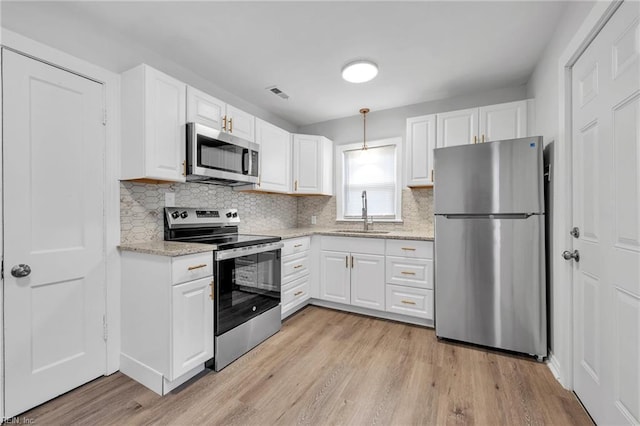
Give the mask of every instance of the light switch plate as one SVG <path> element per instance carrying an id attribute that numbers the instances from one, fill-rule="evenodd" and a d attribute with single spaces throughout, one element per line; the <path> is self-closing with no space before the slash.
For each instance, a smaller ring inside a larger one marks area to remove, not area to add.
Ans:
<path id="1" fill-rule="evenodd" d="M 313 215 L 311 217 L 311 224 L 313 225 L 317 224 L 317 216 Z"/>
<path id="2" fill-rule="evenodd" d="M 165 195 L 165 207 L 175 207 L 175 193 L 173 192 L 166 192 Z"/>

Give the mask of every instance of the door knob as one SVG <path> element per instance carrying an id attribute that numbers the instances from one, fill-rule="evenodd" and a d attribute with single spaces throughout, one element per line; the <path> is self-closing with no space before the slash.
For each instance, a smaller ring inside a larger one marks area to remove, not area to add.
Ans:
<path id="1" fill-rule="evenodd" d="M 569 234 L 575 238 L 579 238 L 580 234 L 580 231 L 578 227 L 573 227 Z"/>
<path id="2" fill-rule="evenodd" d="M 31 269 L 29 265 L 25 264 L 19 264 L 12 267 L 11 272 L 12 276 L 19 278 L 28 276 L 31 272 Z"/>
<path id="3" fill-rule="evenodd" d="M 565 260 L 569 260 L 573 259 L 577 262 L 579 262 L 580 258 L 579 252 L 578 250 L 574 250 L 573 252 L 566 250 L 562 253 L 562 255 Z"/>

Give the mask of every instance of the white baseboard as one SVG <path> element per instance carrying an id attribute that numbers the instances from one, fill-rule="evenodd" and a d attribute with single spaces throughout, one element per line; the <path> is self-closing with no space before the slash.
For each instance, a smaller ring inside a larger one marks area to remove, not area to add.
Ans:
<path id="1" fill-rule="evenodd" d="M 433 320 L 431 320 L 403 315 L 353 306 L 313 298 L 309 300 L 309 304 L 343 311 L 365 315 L 378 318 L 392 320 L 416 325 L 425 326 L 433 328 L 434 326 Z"/>
<path id="2" fill-rule="evenodd" d="M 163 396 L 163 375 L 159 372 L 121 352 L 120 359 L 120 371 L 124 374 L 158 394 Z"/>
<path id="3" fill-rule="evenodd" d="M 563 381 L 562 369 L 560 363 L 558 359 L 551 350 L 549 350 L 547 366 L 552 373 L 556 379 L 564 388 L 568 390 L 572 390 L 570 386 Z"/>

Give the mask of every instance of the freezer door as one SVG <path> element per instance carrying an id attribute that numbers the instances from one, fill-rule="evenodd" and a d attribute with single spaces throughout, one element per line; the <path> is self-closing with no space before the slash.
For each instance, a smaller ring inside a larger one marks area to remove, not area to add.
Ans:
<path id="1" fill-rule="evenodd" d="M 542 213 L 544 213 L 543 190 L 543 177 L 542 136 L 468 145 L 440 148 L 434 151 L 435 182 L 434 187 L 434 210 L 436 214 Z"/>
<path id="2" fill-rule="evenodd" d="M 435 254 L 435 326 L 436 336 L 493 347 L 542 356 L 547 356 L 546 293 L 544 266 L 544 215 L 535 215 L 524 219 L 454 218 L 436 215 Z"/>

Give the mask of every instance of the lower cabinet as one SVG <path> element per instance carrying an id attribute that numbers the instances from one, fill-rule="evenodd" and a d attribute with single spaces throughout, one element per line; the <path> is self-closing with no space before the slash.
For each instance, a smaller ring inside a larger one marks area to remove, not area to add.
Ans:
<path id="1" fill-rule="evenodd" d="M 310 247 L 311 237 L 301 237 L 283 241 L 282 258 L 281 301 L 281 316 L 283 319 L 289 316 L 306 305 L 310 297 Z"/>
<path id="2" fill-rule="evenodd" d="M 328 251 L 322 250 L 320 256 L 320 271 L 321 275 L 320 280 L 320 299 L 331 301 L 339 303 L 350 304 L 351 298 L 351 293 L 349 261 L 349 253 Z"/>
<path id="3" fill-rule="evenodd" d="M 205 362 L 214 357 L 213 300 L 213 257 L 211 252 L 172 257 L 132 252 L 122 252 L 121 327 L 121 371 L 125 374 L 159 394 L 164 395 L 204 369 Z"/>
<path id="4" fill-rule="evenodd" d="M 384 284 L 385 262 L 384 256 L 352 253 L 351 258 L 352 258 L 351 279 L 351 304 L 355 306 L 359 306 L 371 309 L 381 310 L 385 310 L 385 291 Z"/>

